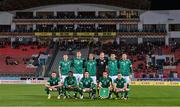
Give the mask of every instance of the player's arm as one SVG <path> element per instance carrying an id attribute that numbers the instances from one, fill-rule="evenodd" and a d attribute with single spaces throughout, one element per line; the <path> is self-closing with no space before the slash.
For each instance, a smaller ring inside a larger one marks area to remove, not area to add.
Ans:
<path id="1" fill-rule="evenodd" d="M 54 88 L 61 87 L 62 85 L 59 79 L 58 80 L 58 85 L 51 86 Z"/>
<path id="2" fill-rule="evenodd" d="M 132 63 L 129 59 L 130 72 L 130 79 L 132 79 L 133 68 L 132 67 Z"/>
<path id="3" fill-rule="evenodd" d="M 101 87 L 102 89 L 102 85 L 101 78 L 98 85 L 99 90 Z"/>
<path id="4" fill-rule="evenodd" d="M 112 78 L 110 82 L 110 87 L 108 88 L 113 89 Z"/>
<path id="5" fill-rule="evenodd" d="M 59 64 L 59 70 L 58 68 L 59 73 L 59 77 L 62 78 L 61 71 L 62 67 L 61 66 L 61 61 Z"/>
<path id="6" fill-rule="evenodd" d="M 116 80 L 114 80 L 113 87 L 114 91 L 115 91 L 117 83 L 116 84 Z"/>
<path id="7" fill-rule="evenodd" d="M 45 87 L 50 88 L 51 87 L 48 81 L 47 83 L 46 81 L 45 86 Z"/>

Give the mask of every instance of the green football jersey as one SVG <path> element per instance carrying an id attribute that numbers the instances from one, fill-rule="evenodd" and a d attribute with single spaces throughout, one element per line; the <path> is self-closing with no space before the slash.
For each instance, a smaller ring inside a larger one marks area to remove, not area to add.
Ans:
<path id="1" fill-rule="evenodd" d="M 102 77 L 101 79 L 100 77 L 100 81 L 102 88 L 106 88 L 110 87 L 111 82 L 112 84 L 112 79 L 109 77 L 106 78 Z"/>
<path id="2" fill-rule="evenodd" d="M 83 58 L 77 59 L 79 58 L 75 58 L 73 59 L 73 63 L 74 73 L 77 74 L 82 74 L 83 73 L 83 69 L 84 59 Z"/>
<path id="3" fill-rule="evenodd" d="M 59 66 L 61 67 L 61 74 L 64 75 L 68 75 L 69 70 L 70 72 L 71 66 L 71 61 L 68 60 L 66 61 L 63 60 L 59 62 Z"/>
<path id="4" fill-rule="evenodd" d="M 92 88 L 93 86 L 93 79 L 89 77 L 90 78 L 87 78 L 83 77 L 80 81 L 80 88 Z"/>
<path id="5" fill-rule="evenodd" d="M 118 61 L 116 60 L 109 60 L 108 63 L 108 68 L 109 74 L 110 76 L 114 76 L 118 74 Z"/>
<path id="6" fill-rule="evenodd" d="M 132 74 L 131 68 L 132 66 L 132 64 L 130 60 L 120 60 L 119 63 L 120 68 L 120 72 L 122 75 L 123 76 L 128 76 Z"/>
<path id="7" fill-rule="evenodd" d="M 64 86 L 77 86 L 77 81 L 75 77 L 76 76 L 70 77 L 69 76 L 65 78 L 64 82 Z"/>
<path id="8" fill-rule="evenodd" d="M 54 78 L 50 77 L 48 80 L 48 84 L 49 82 L 50 86 L 54 86 L 59 84 L 58 83 L 60 82 L 60 79 L 58 77 Z"/>
<path id="9" fill-rule="evenodd" d="M 90 76 L 95 76 L 96 74 L 96 66 L 97 64 L 95 60 L 88 60 L 86 63 L 86 70 L 89 72 Z"/>
<path id="10" fill-rule="evenodd" d="M 124 88 L 126 81 L 124 78 L 119 78 L 121 79 L 116 78 L 114 81 L 115 84 L 116 82 L 116 88 Z"/>

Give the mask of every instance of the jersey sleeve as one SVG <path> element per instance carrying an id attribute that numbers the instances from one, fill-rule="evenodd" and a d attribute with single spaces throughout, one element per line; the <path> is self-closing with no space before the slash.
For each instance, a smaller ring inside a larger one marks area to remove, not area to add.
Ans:
<path id="1" fill-rule="evenodd" d="M 129 60 L 130 72 L 132 75 L 132 62 Z"/>

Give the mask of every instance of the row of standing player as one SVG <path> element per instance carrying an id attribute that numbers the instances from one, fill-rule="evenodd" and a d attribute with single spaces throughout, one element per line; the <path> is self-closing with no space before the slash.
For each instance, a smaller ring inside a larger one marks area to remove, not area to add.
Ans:
<path id="1" fill-rule="evenodd" d="M 73 69 L 74 75 L 77 79 L 79 82 L 82 77 L 83 77 L 83 73 L 84 71 L 88 71 L 90 75 L 93 79 L 94 83 L 98 83 L 98 82 L 104 71 L 108 71 L 109 76 L 114 80 L 116 77 L 117 79 L 117 74 L 119 73 L 126 79 L 127 83 L 129 83 L 132 77 L 132 64 L 130 60 L 128 58 L 127 60 L 127 55 L 125 54 L 122 55 L 122 60 L 116 60 L 116 58 L 115 54 L 111 54 L 109 59 L 105 58 L 105 56 L 103 52 L 101 52 L 98 59 L 95 59 L 93 54 L 89 54 L 88 58 L 89 59 L 85 61 L 84 58 L 81 57 L 81 53 L 79 50 L 76 54 L 76 56 L 72 61 L 68 59 L 68 55 L 63 55 L 63 61 L 62 59 L 59 63 L 59 70 L 60 78 L 61 78 L 63 82 L 66 76 L 67 76 L 69 71 L 71 71 L 71 66 Z"/>

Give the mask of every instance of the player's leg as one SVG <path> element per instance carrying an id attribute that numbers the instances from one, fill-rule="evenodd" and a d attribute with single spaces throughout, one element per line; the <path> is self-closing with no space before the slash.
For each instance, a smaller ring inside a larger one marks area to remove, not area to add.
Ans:
<path id="1" fill-rule="evenodd" d="M 61 93 L 62 95 L 62 88 L 61 87 L 57 87 L 58 96 L 57 99 L 60 99 Z"/>
<path id="2" fill-rule="evenodd" d="M 66 98 L 70 98 L 69 90 L 70 89 L 64 86 L 63 88 L 64 96 L 64 100 Z"/>
<path id="3" fill-rule="evenodd" d="M 81 88 L 80 90 L 79 88 L 80 99 L 83 99 L 83 88 Z"/>
<path id="4" fill-rule="evenodd" d="M 91 99 L 95 99 L 96 95 L 96 87 L 94 87 L 93 89 L 92 87 L 91 95 Z"/>
<path id="5" fill-rule="evenodd" d="M 124 99 L 127 100 L 128 98 L 128 94 L 130 87 L 130 83 L 131 81 L 129 76 L 126 76 L 125 79 L 126 79 L 127 87 L 124 91 Z"/>
<path id="6" fill-rule="evenodd" d="M 124 99 L 127 100 L 128 98 L 128 94 L 130 89 L 129 86 L 129 84 L 126 89 L 124 91 Z"/>
<path id="7" fill-rule="evenodd" d="M 111 99 L 112 97 L 113 89 L 111 88 L 109 88 L 110 92 L 109 90 L 109 97 L 107 98 Z"/>
<path id="8" fill-rule="evenodd" d="M 48 99 L 52 98 L 51 97 L 50 91 L 48 87 L 45 88 L 45 89 L 47 96 L 48 94 Z"/>
<path id="9" fill-rule="evenodd" d="M 75 98 L 77 98 L 77 93 L 79 92 L 79 88 L 77 87 L 73 87 L 74 97 Z"/>
<path id="10" fill-rule="evenodd" d="M 100 93 L 99 81 L 101 76 L 100 73 L 97 73 L 96 76 L 97 88 L 98 93 L 98 97 L 100 97 L 99 93 Z"/>

